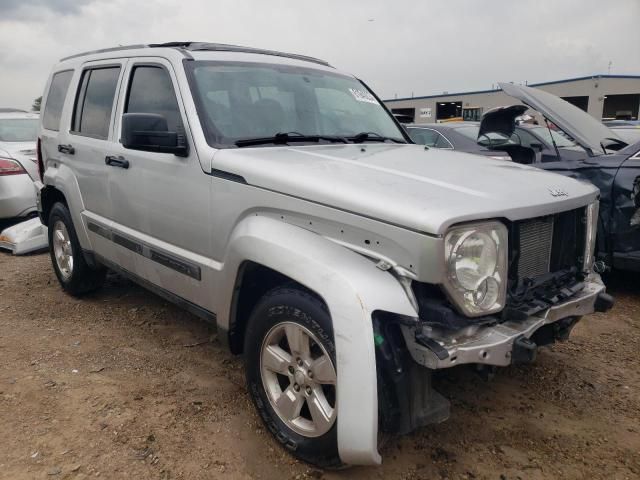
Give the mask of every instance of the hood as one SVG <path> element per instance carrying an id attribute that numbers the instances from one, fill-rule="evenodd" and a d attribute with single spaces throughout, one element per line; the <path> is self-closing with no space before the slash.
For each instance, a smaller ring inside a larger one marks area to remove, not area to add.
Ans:
<path id="1" fill-rule="evenodd" d="M 618 136 L 603 124 L 581 109 L 550 93 L 535 88 L 507 83 L 499 83 L 499 85 L 506 94 L 515 98 L 539 112 L 568 134 L 583 147 L 595 155 L 606 153 L 600 143 L 605 139 L 611 138 L 620 140 Z"/>
<path id="2" fill-rule="evenodd" d="M 514 133 L 516 125 L 515 119 L 518 117 L 523 115 L 528 109 L 528 107 L 524 105 L 511 105 L 513 106 L 495 108 L 485 113 L 482 117 L 478 134 L 478 141 L 484 135 L 491 132 L 495 132 L 503 134 L 508 138 Z"/>
<path id="3" fill-rule="evenodd" d="M 38 173 L 36 147 L 36 142 L 0 142 L 0 156 L 2 155 L 19 161 L 33 180 L 38 179 Z"/>
<path id="4" fill-rule="evenodd" d="M 470 220 L 506 217 L 511 220 L 530 218 L 584 206 L 596 197 L 598 190 L 591 185 L 539 169 L 465 153 L 435 149 L 409 144 L 377 144 L 351 145 L 268 147 L 217 150 L 212 161 L 212 168 L 243 177 L 249 185 L 307 200 L 425 233 L 440 235 L 452 224 Z"/>

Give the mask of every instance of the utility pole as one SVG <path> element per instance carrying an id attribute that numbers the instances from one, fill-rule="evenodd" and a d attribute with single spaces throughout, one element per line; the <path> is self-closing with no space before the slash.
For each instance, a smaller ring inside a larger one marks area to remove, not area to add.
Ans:
<path id="1" fill-rule="evenodd" d="M 608 74 L 610 75 L 611 73 L 612 61 L 609 61 L 608 66 Z"/>

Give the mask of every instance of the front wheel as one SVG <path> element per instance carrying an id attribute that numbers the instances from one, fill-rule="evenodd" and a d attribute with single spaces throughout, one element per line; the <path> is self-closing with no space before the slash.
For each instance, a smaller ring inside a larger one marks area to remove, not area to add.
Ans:
<path id="1" fill-rule="evenodd" d="M 48 221 L 48 235 L 50 254 L 55 273 L 63 289 L 74 296 L 78 296 L 95 290 L 101 287 L 104 281 L 106 270 L 102 268 L 93 268 L 87 264 L 76 234 L 69 210 L 63 203 L 56 203 L 51 210 Z"/>
<path id="2" fill-rule="evenodd" d="M 249 392 L 256 407 L 265 424 L 278 440 L 297 457 L 306 462 L 324 468 L 341 467 L 337 446 L 337 427 L 335 350 L 330 316 L 323 302 L 308 292 L 292 288 L 278 288 L 265 295 L 253 311 L 247 329 L 245 340 L 246 375 Z"/>

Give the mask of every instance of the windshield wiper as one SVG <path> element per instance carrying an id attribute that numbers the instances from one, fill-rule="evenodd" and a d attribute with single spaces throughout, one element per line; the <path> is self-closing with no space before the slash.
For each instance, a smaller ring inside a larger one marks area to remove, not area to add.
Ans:
<path id="1" fill-rule="evenodd" d="M 376 132 L 362 132 L 347 138 L 354 143 L 362 143 L 366 141 L 382 142 L 391 141 L 395 143 L 406 143 L 405 141 L 397 138 L 386 137 Z"/>
<path id="2" fill-rule="evenodd" d="M 298 132 L 280 132 L 270 137 L 252 138 L 242 139 L 235 142 L 235 145 L 239 147 L 254 146 L 266 144 L 286 144 L 294 142 L 313 142 L 317 143 L 321 141 L 348 143 L 347 139 L 339 136 L 319 135 L 305 135 Z"/>

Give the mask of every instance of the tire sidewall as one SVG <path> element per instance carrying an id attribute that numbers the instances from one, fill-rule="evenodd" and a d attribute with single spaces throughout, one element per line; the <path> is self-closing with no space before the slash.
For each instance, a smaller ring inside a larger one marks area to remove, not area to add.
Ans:
<path id="1" fill-rule="evenodd" d="M 337 446 L 337 418 L 329 431 L 320 437 L 305 437 L 290 429 L 279 417 L 271 405 L 262 381 L 260 369 L 260 359 L 262 343 L 267 334 L 274 326 L 284 322 L 296 323 L 310 330 L 322 344 L 336 367 L 334 342 L 330 316 L 324 304 L 316 297 L 306 292 L 295 289 L 278 289 L 266 295 L 254 309 L 247 328 L 245 339 L 245 357 L 247 384 L 249 392 L 260 416 L 270 431 L 281 444 L 299 458 L 314 465 L 325 467 L 341 467 Z"/>
<path id="2" fill-rule="evenodd" d="M 75 291 L 82 288 L 83 279 L 81 277 L 81 271 L 86 263 L 78 240 L 70 213 L 66 206 L 61 203 L 56 203 L 51 210 L 48 221 L 48 235 L 50 256 L 55 274 L 64 290 L 71 291 Z M 53 245 L 53 227 L 57 221 L 61 221 L 66 227 L 71 243 L 73 262 L 73 269 L 70 277 L 65 279 L 59 269 L 55 255 Z"/>

